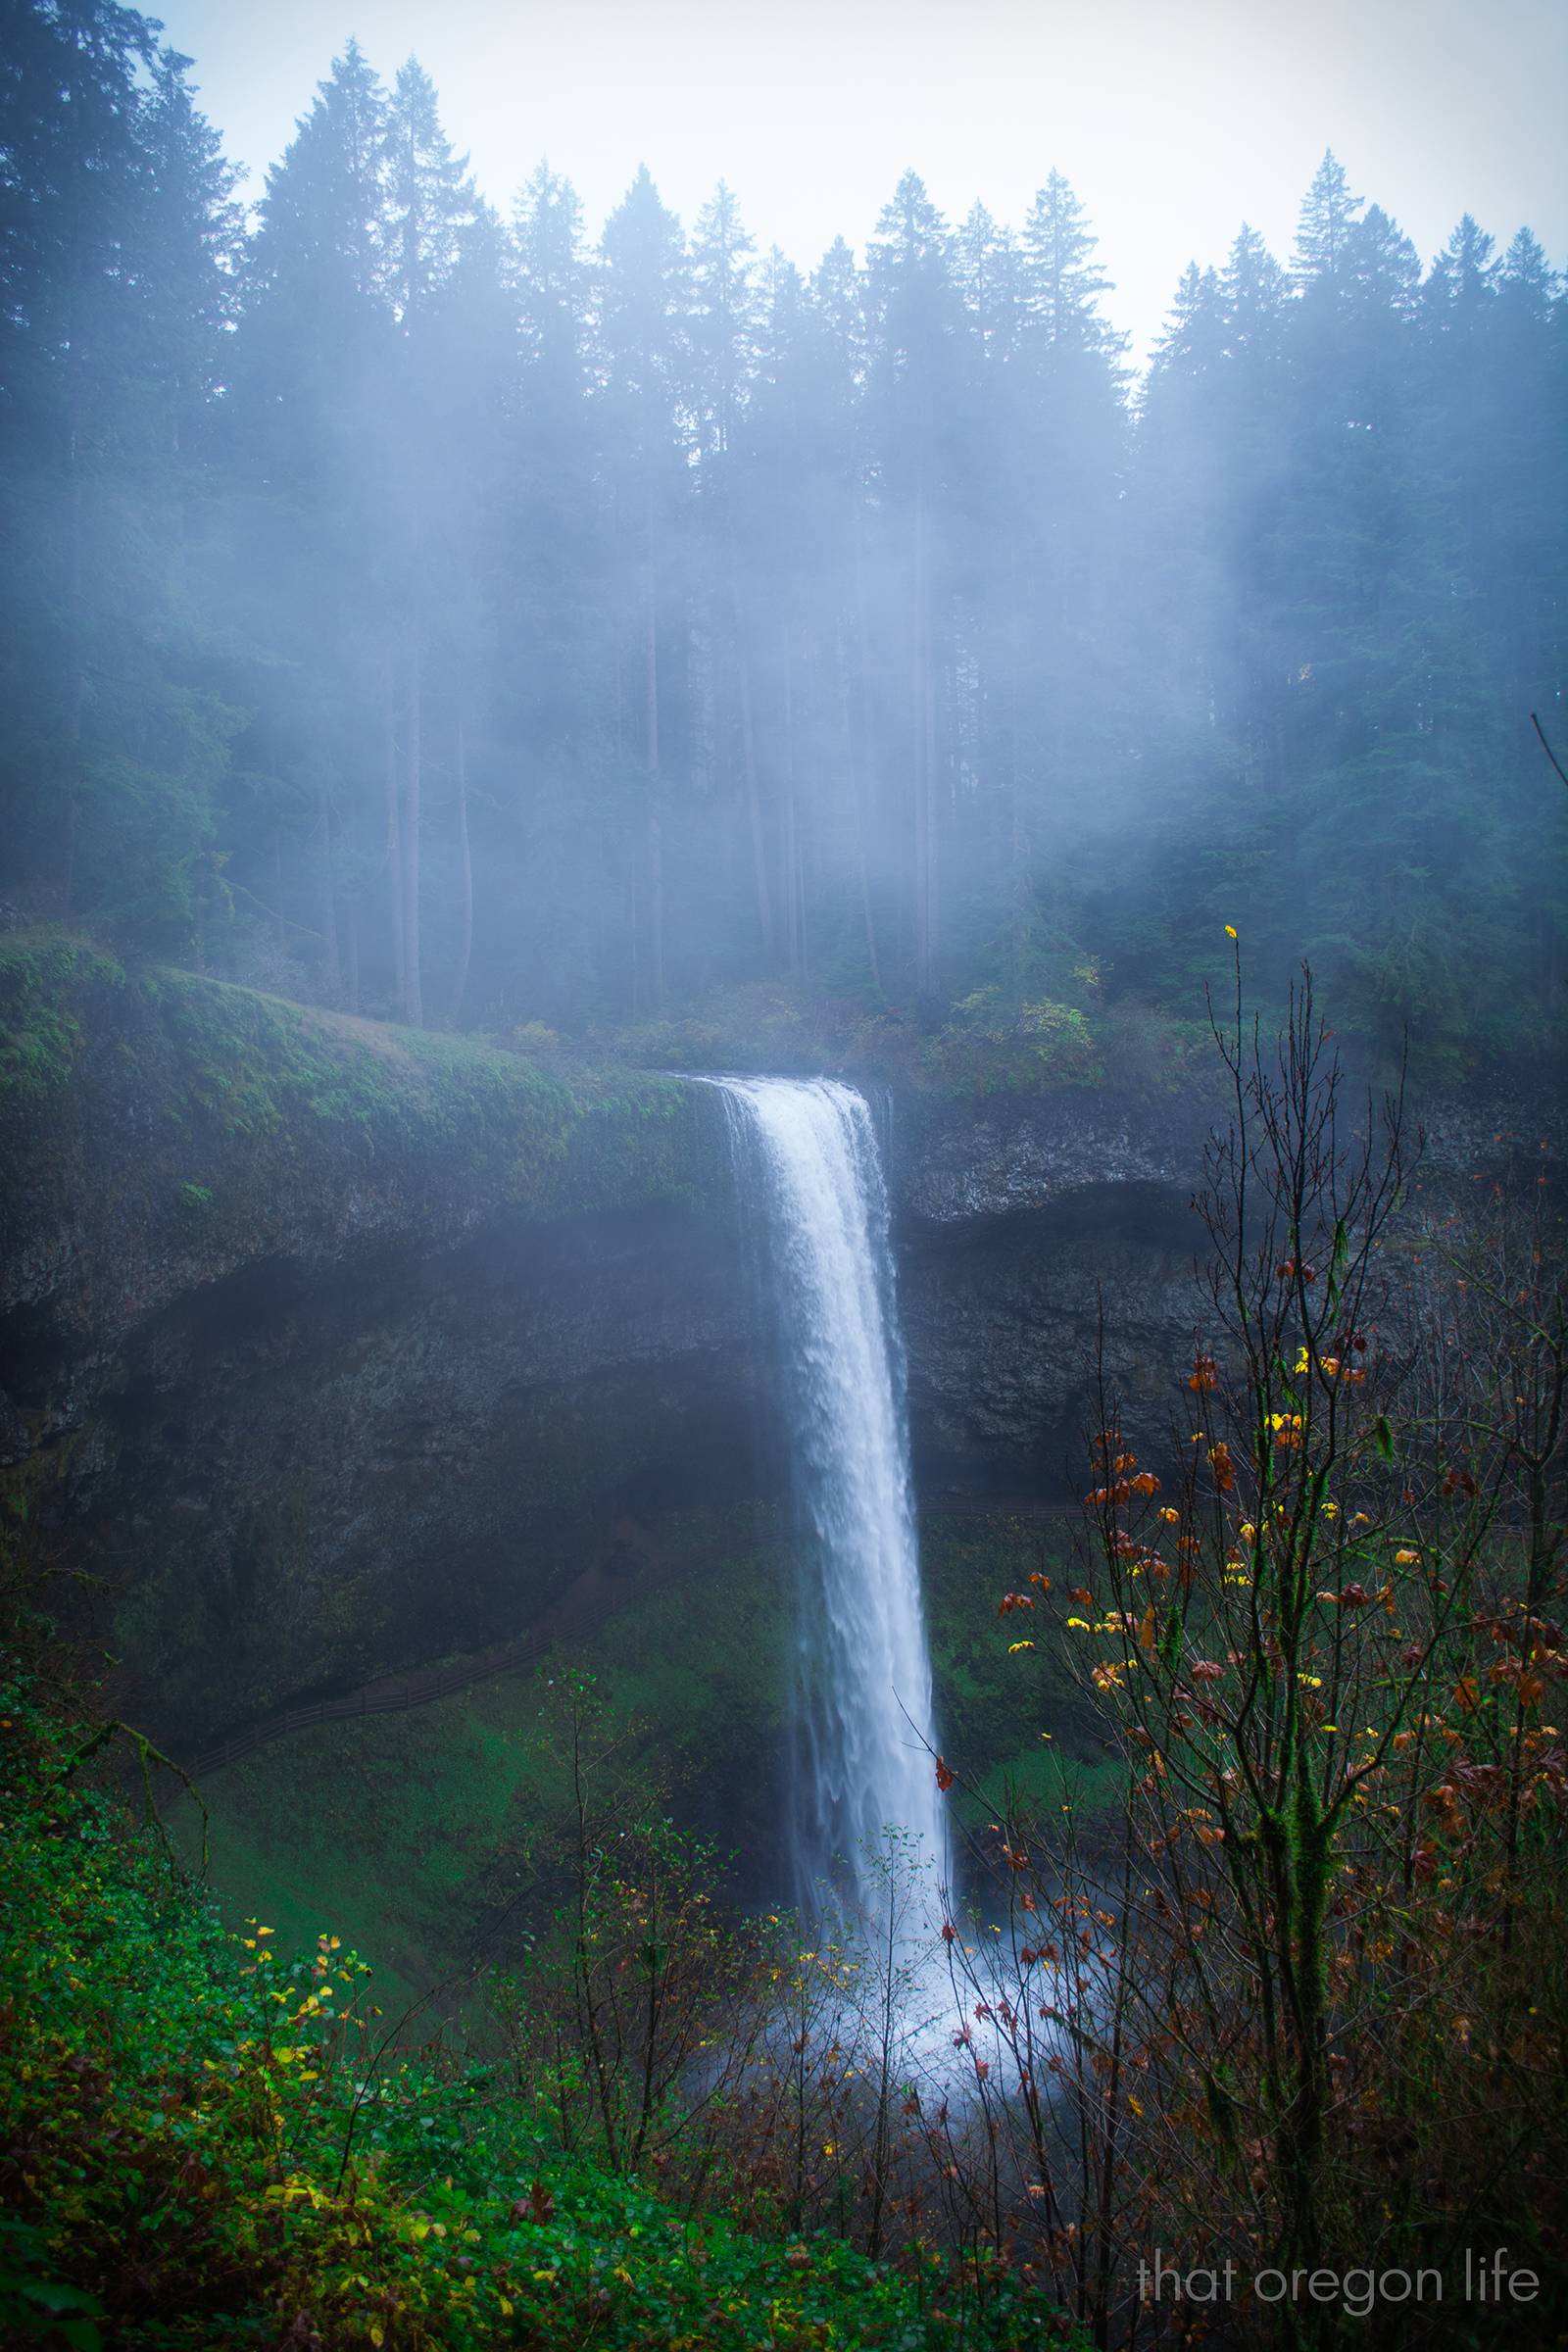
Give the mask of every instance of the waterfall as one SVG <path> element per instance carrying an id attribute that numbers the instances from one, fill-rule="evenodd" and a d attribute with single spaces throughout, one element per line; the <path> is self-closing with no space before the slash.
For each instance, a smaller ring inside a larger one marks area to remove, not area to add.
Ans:
<path id="1" fill-rule="evenodd" d="M 813 1909 L 838 1857 L 848 1862 L 862 1902 L 876 1897 L 865 1865 L 888 1824 L 911 1835 L 945 1878 L 945 1830 L 932 1760 L 931 1672 L 923 1623 L 906 1429 L 905 1356 L 897 1318 L 887 1198 L 871 1115 L 859 1094 L 830 1079 L 717 1078 L 756 1272 L 774 1316 L 802 1551 L 789 1833 L 799 1900 Z"/>

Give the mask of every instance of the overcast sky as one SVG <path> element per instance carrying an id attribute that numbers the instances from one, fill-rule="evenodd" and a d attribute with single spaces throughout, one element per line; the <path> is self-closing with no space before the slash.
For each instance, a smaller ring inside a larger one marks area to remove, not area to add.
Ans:
<path id="1" fill-rule="evenodd" d="M 253 201 L 332 58 L 353 35 L 385 79 L 413 52 L 437 83 L 448 134 L 470 155 L 483 193 L 503 210 L 542 156 L 576 184 L 594 236 L 642 161 L 687 227 L 719 177 L 733 186 L 752 233 L 808 270 L 837 233 L 860 252 L 901 172 L 912 165 L 951 219 L 976 200 L 1016 226 L 1053 165 L 1065 172 L 1089 210 L 1115 291 L 1105 306 L 1143 356 L 1187 261 L 1219 262 L 1244 218 L 1287 256 L 1301 196 L 1327 146 L 1335 150 L 1357 191 L 1393 213 L 1428 262 L 1466 209 L 1504 245 L 1521 223 L 1533 227 L 1559 268 L 1568 257 L 1568 0 L 164 0 L 168 37 L 196 59 L 201 105 L 252 175 L 242 192 Z"/>

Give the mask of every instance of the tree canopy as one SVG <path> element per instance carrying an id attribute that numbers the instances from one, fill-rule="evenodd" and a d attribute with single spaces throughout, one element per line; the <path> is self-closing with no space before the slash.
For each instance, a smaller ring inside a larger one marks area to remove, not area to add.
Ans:
<path id="1" fill-rule="evenodd" d="M 1562 1037 L 1567 810 L 1530 725 L 1563 710 L 1564 286 L 1527 228 L 1502 249 L 1467 214 L 1431 266 L 1330 154 L 1312 181 L 1288 266 L 1244 223 L 1226 260 L 1187 270 L 1145 377 L 1133 375 L 1084 206 L 1053 168 L 1017 232 L 976 209 L 956 228 L 906 172 L 859 259 L 839 240 L 808 276 L 757 243 L 723 184 L 687 235 L 641 167 L 594 244 L 568 182 L 542 162 L 504 225 L 452 151 L 433 85 L 412 58 L 386 86 L 352 42 L 319 85 L 248 225 L 180 58 L 135 11 L 101 0 L 6 0 L 0 57 L 0 508 L 5 537 L 2 888 L 31 913 L 89 921 L 151 952 L 415 1023 L 537 1018 L 564 1026 L 643 1016 L 722 983 L 775 976 L 930 1016 L 961 999 L 1106 996 L 1187 1010 L 1226 920 L 1242 925 L 1265 987 L 1308 955 L 1343 1031 L 1383 1052 L 1406 1029 L 1434 1074 Z"/>

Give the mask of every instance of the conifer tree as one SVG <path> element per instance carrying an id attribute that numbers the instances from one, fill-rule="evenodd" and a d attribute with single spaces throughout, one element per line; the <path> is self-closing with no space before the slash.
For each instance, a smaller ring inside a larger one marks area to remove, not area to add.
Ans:
<path id="1" fill-rule="evenodd" d="M 378 295 L 386 234 L 382 158 L 387 122 L 387 95 L 354 39 L 332 65 L 281 160 L 270 168 L 249 264 L 253 290 L 278 293 L 312 314 L 311 324 L 320 331 L 334 304 L 366 305 Z"/>
<path id="2" fill-rule="evenodd" d="M 882 587 L 894 637 L 888 657 L 897 685 L 888 717 L 889 749 L 910 776 L 914 986 L 917 996 L 934 1008 L 940 992 L 943 719 L 940 704 L 942 603 L 941 507 L 962 314 L 954 278 L 952 235 L 917 175 L 906 171 L 882 214 L 867 252 L 868 294 L 876 340 L 870 389 L 876 456 L 887 501 Z"/>
<path id="3" fill-rule="evenodd" d="M 698 216 L 690 248 L 693 297 L 691 317 L 692 387 L 700 448 L 721 457 L 728 448 L 747 382 L 758 307 L 751 276 L 750 257 L 756 253 L 755 240 L 743 226 L 734 193 L 722 181 Z"/>
<path id="4" fill-rule="evenodd" d="M 1278 358 L 1289 284 L 1287 273 L 1267 249 L 1261 234 L 1244 222 L 1233 244 L 1221 278 L 1226 314 L 1228 347 L 1234 356 L 1268 362 Z"/>
<path id="5" fill-rule="evenodd" d="M 1348 267 L 1352 229 L 1364 200 L 1349 193 L 1348 177 L 1330 149 L 1325 155 L 1300 209 L 1295 251 L 1295 279 L 1300 288 L 1337 284 Z"/>
<path id="6" fill-rule="evenodd" d="M 505 234 L 443 130 L 434 88 L 412 60 L 389 94 L 352 43 L 318 85 L 240 247 L 229 168 L 195 106 L 188 65 L 113 0 L 0 0 L 0 510 L 9 555 L 0 589 L 0 883 L 174 953 L 418 1020 L 516 1007 L 566 1023 L 647 1008 L 720 974 L 886 993 L 934 1027 L 963 1002 L 1073 997 L 1097 958 L 1114 993 L 1186 1004 L 1197 945 L 1246 888 L 1249 948 L 1278 978 L 1312 952 L 1346 1035 L 1375 1054 L 1407 1023 L 1425 1074 L 1561 1028 L 1568 904 L 1528 717 L 1558 694 L 1567 316 L 1561 282 L 1527 230 L 1502 255 L 1468 215 L 1426 274 L 1398 224 L 1327 156 L 1306 195 L 1290 275 L 1245 223 L 1228 256 L 1188 269 L 1135 402 L 1085 207 L 1054 171 L 1016 232 L 976 205 L 953 232 L 912 171 L 901 179 L 864 260 L 836 240 L 808 282 L 776 248 L 760 262 L 733 191 L 719 187 L 687 243 L 644 170 L 589 253 L 571 187 L 541 165 Z"/>
<path id="7" fill-rule="evenodd" d="M 385 114 L 379 150 L 384 198 L 380 234 L 383 277 L 397 317 L 407 328 L 438 300 L 458 269 L 466 229 L 475 224 L 481 213 L 473 181 L 466 174 L 467 157 L 457 158 L 441 125 L 435 87 L 413 57 L 400 70 Z"/>
<path id="8" fill-rule="evenodd" d="M 1117 336 L 1099 313 L 1099 300 L 1114 284 L 1092 259 L 1099 240 L 1089 227 L 1085 211 L 1064 177 L 1054 169 L 1045 186 L 1038 190 L 1023 230 L 1030 314 L 1047 344 L 1120 354 L 1126 347 L 1126 338 Z"/>
<path id="9" fill-rule="evenodd" d="M 642 746 L 647 963 L 650 996 L 656 1004 L 663 1000 L 663 780 L 670 759 L 670 683 L 662 680 L 660 650 L 665 583 L 674 569 L 685 523 L 684 452 L 691 371 L 689 267 L 681 224 L 662 205 L 645 165 L 601 237 L 599 333 L 608 411 L 618 444 L 612 466 L 618 542 L 641 574 L 634 612 L 627 612 L 629 653 L 642 680 L 639 714 Z M 637 855 L 634 847 L 630 871 L 631 987 L 635 1006 L 639 982 L 640 931 L 637 916 Z"/>

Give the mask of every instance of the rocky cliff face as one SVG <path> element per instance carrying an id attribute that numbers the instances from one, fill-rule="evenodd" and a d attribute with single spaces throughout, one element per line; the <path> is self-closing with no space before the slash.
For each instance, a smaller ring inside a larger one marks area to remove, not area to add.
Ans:
<path id="1" fill-rule="evenodd" d="M 180 975 L 133 979 L 73 942 L 1 942 L 0 1441 L 9 1479 L 63 1566 L 108 1580 L 137 1720 L 191 1746 L 261 1711 L 510 1637 L 556 1599 L 628 1519 L 646 1531 L 778 1491 L 764 1361 L 747 1305 L 720 1121 L 703 1089 L 647 1077 L 566 1080 L 487 1049 L 352 1022 Z M 1062 1495 L 1097 1345 L 1144 1458 L 1163 1453 L 1202 1316 L 1192 1270 L 1204 1237 L 1189 1203 L 1202 1165 L 1202 1120 L 1077 1092 L 893 1119 L 890 1153 L 916 1473 L 926 1497 Z M 1494 1104 L 1444 1111 L 1431 1165 L 1456 1180 L 1518 1127 Z"/>
<path id="2" fill-rule="evenodd" d="M 618 1511 L 729 1493 L 747 1458 L 749 1366 L 720 1140 L 697 1090 L 645 1077 L 570 1086 L 514 1057 L 317 1013 L 179 975 L 133 979 L 70 941 L 25 942 L 0 959 L 4 1057 L 0 1453 L 61 1565 L 105 1578 L 116 1596 L 113 1643 L 127 1661 L 127 1706 L 161 1735 L 190 1744 L 249 1714 L 517 1631 L 581 1569 Z"/>
<path id="3" fill-rule="evenodd" d="M 1161 1457 L 1202 1313 L 1193 1275 L 1205 1236 L 1190 1202 L 1202 1171 L 1202 1120 L 1172 1107 L 1075 1091 L 956 1108 L 930 1121 L 906 1147 L 896 1124 L 893 1156 L 898 1204 L 903 1313 L 909 1360 L 911 1435 L 917 1477 L 925 1493 L 1018 1497 L 1065 1494 L 1078 1462 L 1089 1380 L 1097 1359 L 1123 1401 L 1124 1427 L 1141 1455 Z"/>

